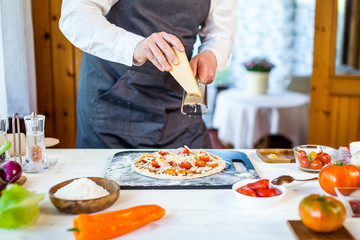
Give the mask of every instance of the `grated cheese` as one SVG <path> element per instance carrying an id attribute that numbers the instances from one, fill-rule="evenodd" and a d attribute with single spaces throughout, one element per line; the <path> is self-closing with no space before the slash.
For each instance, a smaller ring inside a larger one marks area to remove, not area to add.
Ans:
<path id="1" fill-rule="evenodd" d="M 109 195 L 109 192 L 101 186 L 100 186 L 90 179 L 88 178 L 79 178 L 59 189 L 58 189 L 54 195 L 55 197 L 70 200 L 84 200 L 98 198 L 108 195 Z"/>

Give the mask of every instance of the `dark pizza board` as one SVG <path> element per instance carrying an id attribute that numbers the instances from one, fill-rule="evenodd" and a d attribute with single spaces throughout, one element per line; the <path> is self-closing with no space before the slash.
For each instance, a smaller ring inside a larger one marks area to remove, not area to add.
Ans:
<path id="1" fill-rule="evenodd" d="M 216 174 L 200 178 L 180 180 L 176 179 L 160 179 L 144 176 L 133 171 L 130 166 L 131 162 L 138 158 L 143 152 L 155 152 L 153 151 L 124 151 L 116 153 L 112 158 L 105 172 L 104 177 L 118 183 L 122 189 L 150 189 L 148 190 L 157 189 L 230 189 L 235 182 L 246 179 L 260 179 L 253 165 L 245 153 L 231 150 L 208 150 L 208 152 L 215 154 L 227 161 L 228 163 L 224 171 Z M 241 172 L 236 172 L 233 162 L 239 162 L 247 169 Z"/>

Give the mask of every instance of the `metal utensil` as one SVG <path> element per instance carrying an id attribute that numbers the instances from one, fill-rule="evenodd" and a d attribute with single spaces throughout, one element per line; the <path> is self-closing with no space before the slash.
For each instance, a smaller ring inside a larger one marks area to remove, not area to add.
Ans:
<path id="1" fill-rule="evenodd" d="M 201 96 L 196 95 L 192 94 L 188 94 L 185 90 L 183 96 L 181 108 L 181 113 L 185 115 L 201 115 L 206 114 L 208 109 L 207 102 L 207 84 L 205 84 L 201 82 L 197 78 L 197 83 L 199 87 L 201 94 Z"/>
<path id="2" fill-rule="evenodd" d="M 12 119 L 12 124 L 13 140 L 13 144 L 14 160 L 20 164 L 22 167 L 22 157 L 21 146 L 21 142 L 20 123 L 20 118 L 18 113 L 14 113 Z M 16 141 L 18 144 L 18 149 L 17 146 Z M 17 140 L 16 138 L 17 135 Z M 16 131 L 17 129 L 17 133 Z"/>
<path id="3" fill-rule="evenodd" d="M 294 180 L 297 181 L 307 181 L 316 180 L 319 178 L 317 177 L 306 179 L 296 179 L 291 176 L 287 175 L 283 175 L 281 176 L 280 176 L 272 180 L 271 183 L 274 185 L 281 185 L 285 183 L 290 183 L 294 181 Z"/>

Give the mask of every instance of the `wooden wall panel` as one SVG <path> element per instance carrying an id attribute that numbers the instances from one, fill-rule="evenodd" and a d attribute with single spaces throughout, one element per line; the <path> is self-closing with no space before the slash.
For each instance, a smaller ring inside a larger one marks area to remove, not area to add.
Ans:
<path id="1" fill-rule="evenodd" d="M 35 41 L 34 41 L 36 64 L 37 96 L 38 108 L 38 112 L 46 116 L 45 127 L 45 136 L 55 137 L 55 119 L 53 95 L 52 62 L 51 42 L 50 9 L 49 5 L 50 1 L 46 0 L 32 0 L 32 11 Z"/>
<path id="2" fill-rule="evenodd" d="M 46 136 L 58 138 L 61 141 L 58 147 L 71 148 L 75 147 L 76 127 L 76 111 L 75 104 L 76 100 L 77 72 L 75 49 L 70 42 L 67 41 L 60 31 L 58 26 L 61 10 L 61 0 L 32 0 L 33 23 L 34 30 L 36 70 L 37 82 L 38 105 L 39 113 L 46 114 Z"/>
<path id="3" fill-rule="evenodd" d="M 61 139 L 66 139 L 66 142 L 62 142 L 62 147 L 71 147 L 75 146 L 76 123 L 75 104 L 75 83 L 76 85 L 75 76 L 74 49 L 70 42 L 63 36 L 59 29 L 59 20 L 61 13 L 60 11 L 62 0 L 52 0 L 50 5 L 51 15 L 51 23 L 52 29 L 51 33 L 53 37 L 52 52 L 53 71 L 54 93 L 54 102 L 56 118 L 56 136 Z"/>
<path id="4" fill-rule="evenodd" d="M 336 38 L 337 4 L 337 0 L 316 0 L 315 30 L 313 70 L 311 89 L 310 118 L 309 123 L 309 142 L 331 146 L 337 148 L 340 146 L 349 146 L 349 142 L 360 140 L 360 75 L 337 75 L 334 73 L 335 51 Z"/>

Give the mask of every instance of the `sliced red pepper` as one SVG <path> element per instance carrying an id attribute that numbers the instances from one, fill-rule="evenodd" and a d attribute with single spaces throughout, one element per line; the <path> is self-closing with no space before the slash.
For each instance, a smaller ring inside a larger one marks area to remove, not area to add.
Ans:
<path id="1" fill-rule="evenodd" d="M 257 182 L 247 184 L 248 187 L 254 190 L 261 189 L 267 189 L 269 184 L 269 180 L 267 179 L 263 179 L 256 181 Z"/>
<path id="2" fill-rule="evenodd" d="M 243 187 L 237 188 L 239 189 L 235 190 L 241 194 L 254 197 L 257 197 L 257 195 L 255 191 L 250 188 L 246 186 L 241 186 Z"/>

